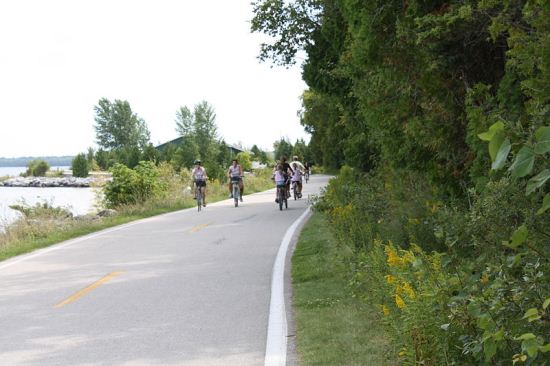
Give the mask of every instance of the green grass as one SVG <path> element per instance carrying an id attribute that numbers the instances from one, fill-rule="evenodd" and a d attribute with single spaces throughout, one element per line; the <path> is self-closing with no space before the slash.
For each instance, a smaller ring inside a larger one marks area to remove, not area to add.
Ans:
<path id="1" fill-rule="evenodd" d="M 179 195 L 177 197 L 173 194 L 162 199 L 149 201 L 143 204 L 120 207 L 116 216 L 102 218 L 91 221 L 79 221 L 73 220 L 55 221 L 45 215 L 42 220 L 20 220 L 8 226 L 5 233 L 0 233 L 0 261 L 22 254 L 67 240 L 140 219 L 196 206 L 196 202 L 189 196 L 184 198 Z M 250 178 L 245 185 L 245 195 L 272 188 L 272 184 L 269 178 Z M 229 193 L 227 186 L 218 184 L 209 184 L 208 203 L 227 199 Z M 177 190 L 181 192 L 181 187 Z"/>
<path id="2" fill-rule="evenodd" d="M 296 327 L 297 350 L 300 365 L 377 365 L 397 365 L 397 351 L 391 347 L 389 337 L 382 322 L 380 309 L 368 305 L 353 298 L 348 290 L 344 272 L 345 265 L 339 261 L 329 230 L 322 214 L 314 213 L 302 232 L 292 259 L 293 304 Z"/>

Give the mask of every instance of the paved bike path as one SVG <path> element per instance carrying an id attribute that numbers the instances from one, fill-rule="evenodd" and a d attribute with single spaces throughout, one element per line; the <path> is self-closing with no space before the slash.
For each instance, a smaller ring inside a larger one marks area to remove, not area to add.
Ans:
<path id="1" fill-rule="evenodd" d="M 57 245 L 41 251 L 0 263 L 0 364 L 39 365 L 262 365 L 264 361 L 272 267 L 283 236 L 288 227 L 305 211 L 306 200 L 289 200 L 289 210 L 280 212 L 274 202 L 274 190 L 244 197 L 245 203 L 234 209 L 232 199 L 212 204 L 198 214 L 196 208 L 163 215 L 128 224 Z M 304 196 L 317 193 L 328 178 L 314 175 L 309 183 L 304 185 Z"/>

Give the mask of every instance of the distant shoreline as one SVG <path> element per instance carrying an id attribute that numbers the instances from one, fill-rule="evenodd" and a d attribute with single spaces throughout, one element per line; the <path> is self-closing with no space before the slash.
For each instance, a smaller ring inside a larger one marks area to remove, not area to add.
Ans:
<path id="1" fill-rule="evenodd" d="M 29 156 L 25 157 L 8 158 L 0 157 L 0 167 L 26 167 L 30 161 L 38 159 L 46 161 L 50 166 L 71 166 L 72 161 L 74 158 L 74 156 L 52 156 L 32 157 Z"/>

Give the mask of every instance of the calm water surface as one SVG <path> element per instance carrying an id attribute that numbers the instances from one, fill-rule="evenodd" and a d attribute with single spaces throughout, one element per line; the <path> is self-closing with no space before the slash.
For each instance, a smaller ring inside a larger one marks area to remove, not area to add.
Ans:
<path id="1" fill-rule="evenodd" d="M 14 177 L 18 176 L 22 173 L 26 172 L 27 168 L 28 167 L 0 167 L 0 177 L 6 176 L 10 176 Z M 71 168 L 67 166 L 54 166 L 49 169 L 53 171 L 56 170 L 67 170 Z"/>
<path id="2" fill-rule="evenodd" d="M 91 188 L 78 188 L 56 187 L 47 188 L 25 187 L 0 187 L 0 230 L 7 224 L 13 221 L 19 217 L 19 212 L 9 208 L 9 205 L 18 204 L 34 205 L 40 203 L 46 202 L 54 206 L 67 208 L 75 215 L 83 215 L 95 209 L 96 195 L 97 189 Z"/>

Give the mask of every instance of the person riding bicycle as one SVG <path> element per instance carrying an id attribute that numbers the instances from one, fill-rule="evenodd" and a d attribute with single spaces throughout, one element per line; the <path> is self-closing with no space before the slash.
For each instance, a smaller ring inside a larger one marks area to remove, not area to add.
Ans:
<path id="1" fill-rule="evenodd" d="M 290 177 L 294 172 L 291 167 L 289 163 L 286 160 L 286 156 L 282 156 L 280 164 L 281 164 L 283 168 L 283 172 L 285 175 L 286 187 L 287 197 L 290 197 Z"/>
<path id="2" fill-rule="evenodd" d="M 304 169 L 305 167 L 304 174 L 310 174 L 311 172 L 311 165 L 310 163 L 306 161 L 304 164 Z"/>
<path id="3" fill-rule="evenodd" d="M 239 181 L 240 198 L 241 203 L 243 201 L 242 196 L 243 198 L 244 186 L 242 177 L 244 176 L 242 166 L 238 164 L 238 160 L 236 158 L 232 160 L 232 164 L 229 168 L 227 174 L 227 175 L 229 179 L 229 184 L 230 198 L 233 198 L 232 183 L 234 181 Z"/>
<path id="4" fill-rule="evenodd" d="M 206 181 L 208 178 L 205 168 L 201 164 L 201 160 L 195 160 L 194 162 L 195 166 L 191 173 L 192 178 L 195 185 L 195 190 L 200 189 L 202 193 L 203 201 L 203 207 L 206 207 Z"/>
<path id="5" fill-rule="evenodd" d="M 285 174 L 284 165 L 279 163 L 274 171 L 272 175 L 272 180 L 274 180 L 276 184 L 276 195 L 275 202 L 277 203 L 279 202 L 278 195 L 278 189 L 286 187 L 287 181 L 288 181 L 287 174 Z"/>
<path id="6" fill-rule="evenodd" d="M 299 199 L 300 198 L 302 197 L 302 176 L 303 174 L 300 168 L 296 162 L 293 162 L 292 165 L 294 171 L 292 175 L 291 180 L 292 183 L 296 182 L 296 189 L 297 189 L 296 193 Z"/>
<path id="7" fill-rule="evenodd" d="M 292 160 L 291 165 L 292 167 L 294 163 L 298 164 L 298 165 L 302 172 L 306 171 L 305 170 L 305 168 L 304 164 L 303 164 L 299 161 L 298 156 L 294 155 L 296 156 L 293 156 L 293 162 Z"/>

